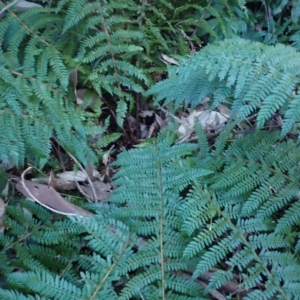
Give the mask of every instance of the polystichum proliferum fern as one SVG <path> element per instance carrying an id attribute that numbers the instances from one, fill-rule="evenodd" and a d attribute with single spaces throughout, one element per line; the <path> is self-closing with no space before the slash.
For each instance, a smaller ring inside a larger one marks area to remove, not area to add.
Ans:
<path id="1" fill-rule="evenodd" d="M 89 206 L 95 210 L 95 216 L 59 222 L 49 222 L 49 214 L 32 204 L 22 204 L 34 214 L 29 214 L 17 207 L 9 208 L 5 223 L 7 233 L 1 235 L 1 272 L 5 276 L 7 289 L 0 289 L 0 295 L 6 299 L 29 299 L 26 295 L 30 294 L 37 299 L 143 299 L 212 299 L 210 294 L 218 290 L 226 293 L 227 298 L 264 299 L 300 299 L 299 223 L 300 211 L 299 191 L 300 171 L 299 142 L 284 135 L 291 125 L 296 132 L 297 111 L 293 105 L 297 102 L 298 61 L 284 64 L 285 55 L 295 58 L 299 56 L 292 48 L 279 46 L 270 47 L 251 42 L 238 40 L 240 57 L 234 49 L 234 41 L 228 41 L 206 48 L 202 57 L 212 58 L 210 62 L 197 61 L 201 53 L 186 59 L 181 67 L 170 69 L 170 77 L 152 89 L 158 93 L 157 100 L 166 97 L 166 103 L 174 104 L 186 98 L 186 102 L 195 105 L 202 96 L 211 96 L 213 106 L 226 99 L 237 116 L 233 115 L 234 122 L 228 124 L 214 142 L 209 142 L 200 126 L 196 127 L 198 143 L 175 144 L 174 129 L 167 128 L 160 134 L 155 142 L 143 148 L 126 151 L 120 154 L 115 164 L 120 169 L 114 177 L 113 184 L 116 188 L 108 203 Z M 258 125 L 270 118 L 273 113 L 264 113 L 263 106 L 268 104 L 274 112 L 274 105 L 285 117 L 282 131 L 256 131 L 236 137 L 234 125 L 253 111 L 246 111 L 249 106 L 258 113 Z M 228 61 L 223 57 L 219 60 L 220 52 L 226 45 L 230 50 Z M 270 76 L 285 89 L 268 88 Z M 193 93 L 188 89 L 185 94 L 181 83 L 187 83 Z M 241 96 L 253 95 L 245 103 Z M 55 261 L 55 268 L 51 267 L 49 261 Z M 200 77 L 196 76 L 199 63 Z M 188 59 L 194 63 L 188 66 Z M 287 49 L 283 54 L 279 49 Z"/>
<path id="2" fill-rule="evenodd" d="M 51 149 L 51 139 L 54 135 L 61 145 L 85 164 L 98 159 L 88 145 L 90 135 L 103 134 L 108 126 L 107 121 L 103 127 L 94 125 L 94 119 L 100 117 L 102 94 L 108 93 L 116 98 L 117 108 L 117 123 L 121 126 L 130 102 L 133 106 L 132 92 L 143 93 L 142 85 L 147 85 L 147 79 L 142 70 L 135 67 L 131 62 L 141 52 L 144 38 L 143 34 L 137 30 L 125 29 L 130 20 L 130 13 L 133 9 L 134 1 L 127 1 L 125 5 L 115 1 L 58 1 L 55 8 L 48 7 L 29 10 L 18 14 L 7 9 L 5 17 L 0 19 L 0 38 L 1 42 L 0 55 L 1 66 L 0 71 L 0 93 L 1 97 L 0 116 L 0 127 L 2 135 L 0 143 L 0 160 L 6 163 L 10 161 L 18 165 L 24 163 L 25 158 L 36 165 L 43 166 L 49 157 Z M 92 102 L 87 98 L 82 105 L 76 105 L 73 88 L 69 83 L 69 73 L 75 68 L 83 79 L 81 85 L 96 95 L 96 116 L 91 117 L 84 110 Z M 122 10 L 126 10 L 129 15 L 122 17 Z"/>
<path id="3" fill-rule="evenodd" d="M 39 297 L 51 299 L 101 299 L 105 296 L 111 299 L 197 299 L 211 299 L 210 292 L 227 289 L 234 299 L 239 296 L 248 299 L 297 299 L 300 295 L 299 252 L 300 248 L 299 233 L 299 143 L 295 141 L 280 141 L 280 132 L 255 132 L 231 142 L 232 131 L 226 128 L 216 142 L 214 149 L 210 149 L 202 131 L 198 129 L 199 144 L 187 144 L 173 145 L 174 138 L 166 131 L 160 135 L 155 143 L 144 148 L 122 152 L 116 163 L 120 168 L 114 179 L 114 184 L 118 186 L 108 204 L 98 204 L 91 206 L 97 212 L 94 217 L 51 223 L 45 211 L 30 203 L 26 208 L 40 216 L 40 220 L 15 208 L 9 208 L 6 221 L 7 235 L 1 235 L 1 271 L 7 279 L 9 290 L 0 290 L 0 294 L 7 299 L 21 299 L 14 296 L 23 297 L 29 292 Z M 27 242 L 22 246 L 14 242 L 21 239 Z M 8 254 L 15 259 L 7 260 Z"/>
<path id="4" fill-rule="evenodd" d="M 244 120 L 252 114 L 257 112 L 257 127 L 262 128 L 266 121 L 270 119 L 277 110 L 284 115 L 282 130 L 283 137 L 289 132 L 300 117 L 300 95 L 296 93 L 300 80 L 300 55 L 294 48 L 280 44 L 269 46 L 259 43 L 241 39 L 233 39 L 216 43 L 208 46 L 194 55 L 186 57 L 180 61 L 181 66 L 170 68 L 168 79 L 160 82 L 150 89 L 149 94 L 154 94 L 157 101 L 163 100 L 164 105 L 172 103 L 177 109 L 182 103 L 196 107 L 205 96 L 211 99 L 211 108 L 215 109 L 220 103 L 225 103 L 231 110 L 232 119 L 239 121 Z"/>

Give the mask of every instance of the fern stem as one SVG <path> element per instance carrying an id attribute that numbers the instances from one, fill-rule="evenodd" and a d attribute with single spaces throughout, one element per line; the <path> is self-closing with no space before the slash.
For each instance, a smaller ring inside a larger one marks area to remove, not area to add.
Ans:
<path id="1" fill-rule="evenodd" d="M 8 10 L 11 15 L 28 31 L 30 35 L 34 36 L 34 37 L 42 42 L 42 43 L 51 48 L 59 53 L 60 52 L 49 43 L 40 36 L 30 29 L 28 25 L 23 22 L 15 13 L 10 10 Z M 1 0 L 0 2 L 3 6 L 4 4 Z"/>
<path id="2" fill-rule="evenodd" d="M 163 176 L 162 171 L 162 167 L 163 167 L 160 160 L 158 160 L 157 163 L 158 164 L 157 168 L 159 171 L 159 175 L 158 182 L 160 183 L 159 187 L 161 203 L 160 214 L 160 238 L 159 236 L 160 242 L 160 252 L 161 268 L 161 272 L 162 280 L 161 278 L 162 287 L 161 285 L 162 293 L 162 300 L 166 299 L 165 298 L 165 278 L 164 271 L 165 273 L 164 266 L 164 254 L 163 256 L 164 252 L 165 254 L 163 241 L 164 231 L 164 211 L 165 213 L 164 204 L 164 195 L 162 187 L 163 187 L 163 183 L 162 180 Z M 158 148 L 158 146 L 156 143 L 156 148 Z M 159 154 L 159 149 L 157 149 Z"/>

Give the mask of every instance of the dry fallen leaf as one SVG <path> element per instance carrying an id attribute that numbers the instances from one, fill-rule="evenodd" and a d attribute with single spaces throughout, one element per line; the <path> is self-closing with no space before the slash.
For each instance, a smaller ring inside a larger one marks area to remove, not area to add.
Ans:
<path id="1" fill-rule="evenodd" d="M 5 209 L 6 205 L 2 198 L 0 198 L 0 232 L 4 232 L 4 229 L 6 228 L 4 228 L 2 219 L 5 212 Z"/>
<path id="2" fill-rule="evenodd" d="M 54 212 L 65 215 L 69 215 L 76 216 L 76 214 L 89 216 L 91 213 L 65 200 L 53 187 L 34 182 L 27 180 L 23 180 L 19 177 L 18 179 L 14 178 L 15 183 L 14 184 L 15 188 L 27 198 L 40 204 L 44 207 Z"/>
<path id="3" fill-rule="evenodd" d="M 181 121 L 182 124 L 179 126 L 178 131 L 181 135 L 187 135 L 188 133 L 191 134 L 194 128 L 195 117 L 196 119 L 201 113 L 201 111 L 197 111 L 195 110 L 191 112 L 187 118 L 182 118 Z"/>
<path id="4" fill-rule="evenodd" d="M 162 54 L 162 60 L 165 62 L 175 65 L 180 66 L 180 65 L 176 60 L 172 58 L 167 56 L 167 55 Z"/>
<path id="5" fill-rule="evenodd" d="M 62 173 L 58 174 L 57 173 L 57 178 L 58 177 L 71 182 L 73 181 L 78 182 L 82 182 L 87 180 L 87 173 L 79 170 L 80 171 L 66 171 Z M 99 178 L 100 176 L 99 172 L 96 170 L 92 170 L 92 176 L 95 177 Z"/>
<path id="6" fill-rule="evenodd" d="M 77 87 L 78 77 L 78 70 L 76 69 L 72 69 L 69 76 L 69 80 L 73 87 L 75 98 L 76 96 L 76 101 L 78 105 L 81 105 L 83 102 L 83 96 L 81 99 L 78 95 L 76 87 Z M 83 95 L 84 97 L 84 92 Z"/>
<path id="7" fill-rule="evenodd" d="M 20 2 L 19 0 L 15 6 L 15 9 L 20 12 L 28 10 L 34 8 L 42 8 L 43 6 L 39 4 L 33 2 L 25 1 L 21 0 Z"/>
<path id="8" fill-rule="evenodd" d="M 139 128 L 140 126 L 140 131 L 139 129 L 140 135 L 140 139 L 145 139 L 147 137 L 149 130 L 148 131 L 148 126 L 142 123 L 140 123 Z"/>
<path id="9" fill-rule="evenodd" d="M 96 200 L 103 202 L 110 196 L 111 185 L 109 184 L 103 183 L 102 181 L 98 180 L 94 181 L 93 182 L 93 186 L 96 193 L 97 198 Z M 80 185 L 79 190 L 81 189 L 83 191 L 82 195 L 88 198 L 88 200 L 93 199 L 93 192 L 91 187 L 89 187 L 91 186 L 87 184 L 85 185 Z"/>
<path id="10" fill-rule="evenodd" d="M 144 110 L 140 112 L 139 115 L 140 117 L 144 118 L 148 117 L 152 117 L 154 115 L 154 111 L 150 110 Z"/>
<path id="11" fill-rule="evenodd" d="M 158 125 L 159 125 L 160 129 L 162 129 L 167 125 L 167 121 L 162 119 L 158 114 L 155 114 L 155 118 Z"/>
<path id="12" fill-rule="evenodd" d="M 227 107 L 221 104 L 220 103 L 217 107 L 220 113 L 224 116 L 229 119 L 231 114 L 231 110 Z"/>
<path id="13" fill-rule="evenodd" d="M 112 145 L 108 151 L 107 150 L 103 156 L 102 160 L 103 164 L 107 167 L 110 159 L 110 154 L 112 150 L 114 147 L 114 145 Z"/>
<path id="14" fill-rule="evenodd" d="M 149 128 L 148 133 L 146 137 L 146 138 L 150 138 L 152 135 L 157 126 L 157 123 L 155 119 L 154 121 Z"/>
<path id="15" fill-rule="evenodd" d="M 203 105 L 207 104 L 211 99 L 209 97 L 205 97 L 205 98 L 201 100 L 200 104 Z"/>
<path id="16" fill-rule="evenodd" d="M 199 111 L 195 110 L 191 112 L 187 118 L 182 120 L 182 124 L 179 126 L 178 131 L 182 136 L 186 136 L 191 134 L 194 128 L 195 120 L 199 123 L 206 132 L 214 131 L 214 133 L 216 133 L 220 132 L 225 125 L 225 124 L 228 120 L 229 119 L 222 114 L 218 112 L 209 110 Z"/>
<path id="17" fill-rule="evenodd" d="M 51 184 L 49 184 L 51 186 L 56 189 L 63 190 L 68 191 L 66 190 L 71 190 L 76 188 L 76 185 L 74 181 L 70 181 L 64 178 L 54 178 L 51 180 Z M 47 184 L 49 183 L 49 178 L 32 178 L 31 181 L 43 184 Z"/>
<path id="18" fill-rule="evenodd" d="M 225 124 L 228 120 L 228 118 L 227 118 L 220 113 L 215 111 L 205 110 L 207 111 L 202 111 L 200 115 L 199 113 L 197 120 L 205 130 L 209 130 L 209 131 L 213 130 L 217 132 L 218 132 L 223 128 Z"/>

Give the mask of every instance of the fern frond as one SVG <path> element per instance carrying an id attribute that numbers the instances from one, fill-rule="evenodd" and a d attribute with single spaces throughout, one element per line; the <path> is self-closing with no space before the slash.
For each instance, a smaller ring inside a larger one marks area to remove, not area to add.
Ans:
<path id="1" fill-rule="evenodd" d="M 14 291 L 0 289 L 0 296 L 4 298 L 2 299 L 13 300 L 47 300 L 47 298 L 38 296 L 38 295 L 33 296 L 29 295 L 27 295 L 25 296 L 24 294 Z"/>
<path id="2" fill-rule="evenodd" d="M 53 276 L 49 273 L 40 271 L 39 273 L 35 272 L 14 273 L 9 276 L 9 281 L 13 284 L 22 288 L 27 288 L 35 292 L 35 293 L 43 295 L 45 298 L 62 299 L 67 297 L 69 299 L 79 300 L 82 299 L 82 294 L 79 288 L 70 283 L 65 280 L 60 278 L 57 276 Z M 37 286 L 36 282 L 40 282 Z"/>
<path id="3" fill-rule="evenodd" d="M 278 44 L 274 46 L 267 46 L 262 44 L 240 39 L 233 39 L 209 45 L 194 56 L 187 57 L 180 62 L 181 66 L 173 68 L 169 71 L 169 78 L 156 84 L 148 93 L 157 95 L 156 101 L 163 100 L 165 105 L 174 103 L 176 109 L 184 101 L 185 105 L 197 106 L 203 98 L 208 97 L 212 99 L 212 109 L 225 100 L 231 103 L 231 116 L 239 121 L 245 120 L 252 113 L 257 113 L 257 124 L 260 129 L 268 121 L 276 111 L 280 111 L 284 116 L 284 120 L 282 128 L 282 135 L 286 135 L 291 130 L 293 125 L 299 120 L 298 106 L 299 98 L 295 92 L 299 83 L 299 76 L 300 56 L 294 48 Z"/>
<path id="4" fill-rule="evenodd" d="M 299 242 L 296 237 L 299 223 L 299 159 L 298 148 L 299 142 L 292 140 L 285 142 L 280 141 L 280 132 L 267 133 L 260 130 L 254 133 L 246 135 L 228 144 L 229 136 L 225 139 L 219 139 L 217 149 L 210 150 L 198 165 L 207 168 L 215 165 L 216 155 L 221 158 L 218 162 L 218 170 L 213 176 L 207 176 L 195 181 L 192 189 L 178 210 L 178 214 L 183 218 L 181 229 L 184 236 L 193 238 L 187 245 L 183 253 L 187 258 L 199 260 L 194 273 L 194 279 L 213 268 L 219 269 L 211 278 L 209 288 L 217 288 L 232 278 L 234 274 L 239 274 L 242 279 L 240 286 L 248 291 L 247 297 L 254 300 L 253 295 L 260 295 L 266 299 L 273 299 L 275 295 L 284 299 L 293 298 L 298 292 L 287 288 L 288 284 L 299 285 L 299 280 L 297 272 L 299 261 L 297 254 Z M 256 291 L 257 284 L 263 282 L 271 289 L 267 292 L 261 293 Z M 221 262 L 226 264 L 228 270 L 222 271 Z M 218 153 L 218 147 L 223 150 Z"/>
<path id="5" fill-rule="evenodd" d="M 140 291 L 144 296 L 148 287 L 154 285 L 159 289 L 154 293 L 162 293 L 164 299 L 169 288 L 176 294 L 180 291 L 174 285 L 170 285 L 172 276 L 171 271 L 178 271 L 187 267 L 188 261 L 182 258 L 184 239 L 180 237 L 178 230 L 181 222 L 180 217 L 176 216 L 176 211 L 180 204 L 181 199 L 178 195 L 194 178 L 212 173 L 206 169 L 188 171 L 189 159 L 185 162 L 182 158 L 195 150 L 196 145 L 189 144 L 172 145 L 173 138 L 166 133 L 160 135 L 156 143 L 145 148 L 136 149 L 124 152 L 120 154 L 116 163 L 121 168 L 115 176 L 115 182 L 119 187 L 115 194 L 108 200 L 114 203 L 125 204 L 127 205 L 115 211 L 113 216 L 125 222 L 132 231 L 143 237 L 151 235 L 151 239 L 138 249 L 138 253 L 122 263 L 121 268 L 125 274 L 131 271 L 141 269 L 142 271 L 131 279 L 121 293 L 121 299 L 129 299 Z M 199 291 L 199 288 L 189 291 L 188 295 L 196 296 Z M 185 281 L 177 277 L 176 281 Z M 166 263 L 162 257 L 168 258 Z M 184 169 L 184 176 L 181 175 Z"/>

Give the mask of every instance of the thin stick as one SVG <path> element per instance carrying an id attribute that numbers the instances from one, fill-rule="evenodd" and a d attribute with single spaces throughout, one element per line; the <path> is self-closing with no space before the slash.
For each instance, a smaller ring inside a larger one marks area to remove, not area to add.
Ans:
<path id="1" fill-rule="evenodd" d="M 74 161 L 84 174 L 85 174 L 89 184 L 90 184 L 93 194 L 94 199 L 93 200 L 95 203 L 97 199 L 97 195 L 95 191 L 94 186 L 89 176 L 86 171 L 79 162 L 71 153 L 67 152 L 68 154 Z"/>
<path id="2" fill-rule="evenodd" d="M 84 192 L 77 181 L 75 181 L 76 185 L 76 186 L 82 195 L 86 198 L 89 203 L 92 203 L 92 201 L 90 201 L 90 197 Z"/>
<path id="3" fill-rule="evenodd" d="M 0 11 L 0 16 L 2 14 L 12 6 L 16 4 L 16 3 L 20 1 L 21 0 L 16 0 L 6 6 Z"/>

